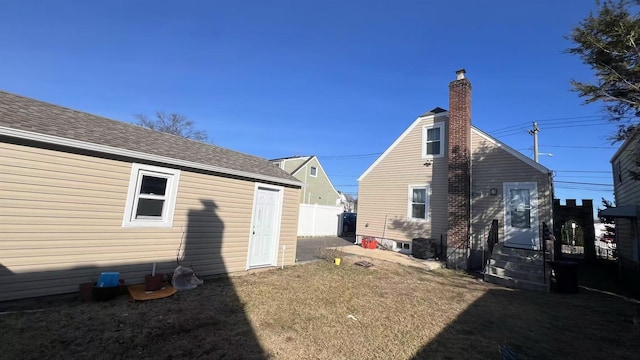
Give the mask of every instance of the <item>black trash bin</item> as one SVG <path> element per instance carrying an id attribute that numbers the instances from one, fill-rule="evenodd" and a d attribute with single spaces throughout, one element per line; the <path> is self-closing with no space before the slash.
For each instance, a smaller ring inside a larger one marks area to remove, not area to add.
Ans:
<path id="1" fill-rule="evenodd" d="M 552 270 L 551 283 L 551 290 L 560 293 L 578 293 L 577 263 L 572 261 L 561 260 L 559 261 L 553 261 L 549 262 Z"/>

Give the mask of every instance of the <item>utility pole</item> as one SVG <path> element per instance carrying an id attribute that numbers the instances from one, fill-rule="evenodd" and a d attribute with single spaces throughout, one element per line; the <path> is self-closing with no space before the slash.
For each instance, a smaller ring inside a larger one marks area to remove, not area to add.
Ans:
<path id="1" fill-rule="evenodd" d="M 534 160 L 537 164 L 538 160 L 538 137 L 537 135 L 539 131 L 539 129 L 536 122 L 533 122 L 533 129 L 528 131 L 529 134 L 533 135 L 534 143 Z"/>

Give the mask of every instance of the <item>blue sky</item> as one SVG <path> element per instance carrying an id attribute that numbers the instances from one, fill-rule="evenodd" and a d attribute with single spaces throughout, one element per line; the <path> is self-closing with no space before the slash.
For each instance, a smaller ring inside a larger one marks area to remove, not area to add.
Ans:
<path id="1" fill-rule="evenodd" d="M 540 150 L 541 163 L 556 172 L 556 197 L 561 198 L 592 198 L 597 205 L 602 196 L 612 199 L 612 187 L 578 183 L 612 184 L 609 161 L 616 148 L 606 140 L 615 127 L 606 121 L 599 105 L 586 106 L 570 89 L 569 79 L 590 80 L 593 73 L 575 57 L 562 52 L 572 44 L 563 37 L 596 6 L 590 0 L 536 1 L 368 1 L 364 0 L 276 1 L 29 1 L 7 0 L 0 2 L 0 89 L 119 120 L 132 122 L 135 113 L 153 114 L 157 110 L 184 114 L 206 132 L 216 145 L 267 158 L 317 154 L 337 189 L 349 193 L 357 192 L 357 178 L 420 114 L 437 106 L 448 108 L 448 86 L 458 68 L 465 68 L 473 87 L 472 102 L 473 124 L 527 155 L 532 156 L 531 121 L 538 121 Z"/>

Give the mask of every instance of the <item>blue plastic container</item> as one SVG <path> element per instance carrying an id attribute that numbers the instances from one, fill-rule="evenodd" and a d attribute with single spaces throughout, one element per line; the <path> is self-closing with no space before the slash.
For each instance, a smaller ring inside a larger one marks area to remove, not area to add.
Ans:
<path id="1" fill-rule="evenodd" d="M 119 272 L 102 272 L 98 279 L 96 286 L 97 287 L 102 288 L 111 287 L 115 287 L 119 286 Z"/>

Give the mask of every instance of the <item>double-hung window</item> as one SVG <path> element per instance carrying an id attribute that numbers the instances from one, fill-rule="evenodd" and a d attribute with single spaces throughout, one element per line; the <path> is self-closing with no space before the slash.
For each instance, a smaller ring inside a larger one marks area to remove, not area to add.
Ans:
<path id="1" fill-rule="evenodd" d="M 174 213 L 180 170 L 159 167 L 141 164 L 133 164 L 130 180 L 127 200 L 123 222 L 123 226 L 156 227 L 171 227 Z"/>
<path id="2" fill-rule="evenodd" d="M 423 128 L 422 157 L 425 158 L 429 158 L 442 157 L 444 154 L 444 146 L 445 130 L 444 123 L 437 123 L 435 124 L 426 126 Z"/>
<path id="3" fill-rule="evenodd" d="M 428 220 L 429 212 L 429 195 L 430 189 L 429 185 L 410 185 L 408 193 L 408 219 L 413 220 Z"/>

